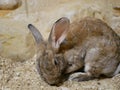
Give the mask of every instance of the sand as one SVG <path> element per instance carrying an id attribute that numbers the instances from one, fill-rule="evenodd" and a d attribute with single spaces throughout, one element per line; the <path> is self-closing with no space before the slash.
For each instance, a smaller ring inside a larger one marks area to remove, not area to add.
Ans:
<path id="1" fill-rule="evenodd" d="M 120 74 L 117 75 L 112 78 L 107 78 L 99 80 L 93 80 L 81 82 L 69 81 L 64 82 L 61 86 L 57 87 L 55 86 L 51 86 L 44 82 L 40 77 L 37 71 L 36 70 L 35 57 L 34 57 L 31 59 L 27 60 L 23 62 L 13 62 L 12 60 L 0 57 L 0 90 L 120 90 Z"/>

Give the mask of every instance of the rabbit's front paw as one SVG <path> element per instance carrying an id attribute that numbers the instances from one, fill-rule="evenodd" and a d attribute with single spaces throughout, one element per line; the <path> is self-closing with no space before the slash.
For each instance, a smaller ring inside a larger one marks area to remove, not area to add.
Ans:
<path id="1" fill-rule="evenodd" d="M 68 80 L 71 81 L 78 81 L 76 82 L 83 81 L 87 81 L 93 79 L 93 77 L 87 73 L 83 73 L 79 72 L 78 73 L 74 73 L 70 75 Z"/>

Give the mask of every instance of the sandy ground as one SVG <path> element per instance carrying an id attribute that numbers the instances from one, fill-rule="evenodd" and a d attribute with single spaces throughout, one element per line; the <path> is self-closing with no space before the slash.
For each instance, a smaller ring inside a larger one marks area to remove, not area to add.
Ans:
<path id="1" fill-rule="evenodd" d="M 9 59 L 7 59 L 0 57 L 0 90 L 120 90 L 120 74 L 117 75 L 112 78 L 108 78 L 99 80 L 95 80 L 80 82 L 76 82 L 68 81 L 64 82 L 64 84 L 58 87 L 54 86 L 50 86 L 43 81 L 41 79 L 39 75 L 36 70 L 35 57 L 26 61 L 22 62 L 16 62 L 16 63 Z"/>

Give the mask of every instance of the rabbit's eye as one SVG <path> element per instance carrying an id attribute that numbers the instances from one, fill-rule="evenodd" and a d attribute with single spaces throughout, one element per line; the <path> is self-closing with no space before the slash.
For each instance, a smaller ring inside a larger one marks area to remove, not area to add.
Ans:
<path id="1" fill-rule="evenodd" d="M 54 59 L 54 64 L 57 65 L 58 65 L 58 61 L 55 57 Z"/>

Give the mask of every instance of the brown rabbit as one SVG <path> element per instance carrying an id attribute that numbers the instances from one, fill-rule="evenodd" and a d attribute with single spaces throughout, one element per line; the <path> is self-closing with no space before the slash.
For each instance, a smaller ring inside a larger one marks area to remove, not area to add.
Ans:
<path id="1" fill-rule="evenodd" d="M 70 22 L 68 18 L 64 17 L 56 21 L 53 26 L 51 32 L 49 36 L 48 41 L 44 41 L 42 36 L 40 33 L 33 25 L 29 24 L 28 27 L 32 33 L 36 41 L 37 45 L 37 67 L 38 71 L 43 79 L 49 84 L 52 85 L 56 85 L 63 81 L 65 76 L 69 73 L 70 74 L 69 80 L 81 81 L 88 80 L 89 80 L 100 77 L 102 75 L 106 75 L 104 76 L 110 77 L 114 75 L 117 68 L 120 62 L 120 38 L 107 24 L 102 21 L 98 19 L 87 17 L 83 19 L 78 22 L 74 22 L 70 24 Z M 74 72 L 84 67 L 84 72 Z"/>

